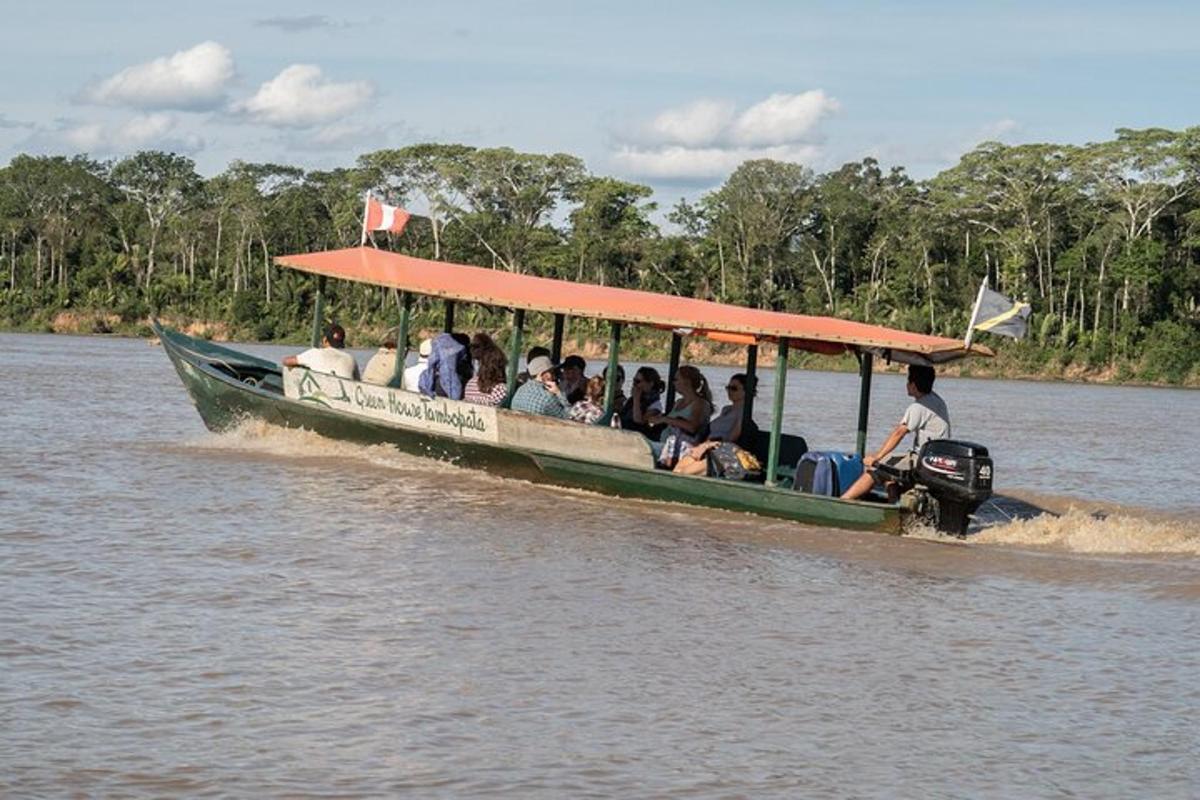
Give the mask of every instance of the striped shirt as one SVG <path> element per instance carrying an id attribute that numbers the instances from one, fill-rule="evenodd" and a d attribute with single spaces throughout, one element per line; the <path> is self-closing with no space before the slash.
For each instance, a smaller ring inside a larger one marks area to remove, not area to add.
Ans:
<path id="1" fill-rule="evenodd" d="M 507 387 L 505 383 L 498 383 L 493 386 L 490 392 L 485 393 L 480 390 L 478 376 L 473 376 L 467 383 L 465 387 L 463 401 L 470 403 L 495 407 L 501 405 L 507 394 Z"/>

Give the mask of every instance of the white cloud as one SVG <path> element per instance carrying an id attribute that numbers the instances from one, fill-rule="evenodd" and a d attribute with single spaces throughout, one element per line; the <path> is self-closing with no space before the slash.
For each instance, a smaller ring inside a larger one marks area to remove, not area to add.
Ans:
<path id="1" fill-rule="evenodd" d="M 749 108 L 739 115 L 731 130 L 732 139 L 740 144 L 757 146 L 780 145 L 804 140 L 812 134 L 820 121 L 827 116 L 841 109 L 837 100 L 826 96 L 820 89 L 797 94 L 775 94 Z"/>
<path id="2" fill-rule="evenodd" d="M 734 117 L 734 106 L 731 102 L 710 100 L 700 100 L 678 109 L 669 109 L 656 116 L 649 126 L 653 138 L 658 141 L 689 146 L 697 146 L 712 143 L 728 128 Z"/>
<path id="3" fill-rule="evenodd" d="M 651 179 L 672 179 L 688 181 L 712 179 L 729 174 L 746 160 L 767 159 L 797 163 L 812 163 L 821 153 L 816 145 L 790 145 L 759 148 L 692 148 L 676 145 L 661 148 L 643 149 L 627 146 L 614 153 L 613 161 L 620 167 L 632 174 Z"/>
<path id="4" fill-rule="evenodd" d="M 230 51 L 218 42 L 207 41 L 185 50 L 125 69 L 85 91 L 82 96 L 88 101 L 104 105 L 125 106 L 144 109 L 201 109 L 215 107 L 223 101 L 225 89 L 234 76 L 234 61 Z"/>
<path id="5" fill-rule="evenodd" d="M 255 95 L 234 105 L 233 110 L 247 114 L 256 121 L 271 125 L 304 127 L 329 121 L 356 109 L 371 99 L 374 93 L 372 85 L 366 81 L 335 83 L 324 79 L 320 68 L 314 65 L 295 64 L 286 68 L 273 79 L 262 84 Z"/>
<path id="6" fill-rule="evenodd" d="M 62 141 L 80 151 L 98 155 L 104 155 L 129 152 L 150 147 L 181 152 L 195 152 L 203 147 L 203 140 L 194 134 L 174 135 L 179 121 L 172 115 L 161 112 L 138 116 L 119 124 L 92 122 L 66 126 L 58 135 Z"/>
<path id="7" fill-rule="evenodd" d="M 731 172 L 744 161 L 763 158 L 810 164 L 821 155 L 818 127 L 822 120 L 840 109 L 839 102 L 818 89 L 796 94 L 775 94 L 739 112 L 732 102 L 707 99 L 661 112 L 638 133 L 619 142 L 612 158 L 615 165 L 631 174 L 656 179 L 700 180 L 718 178 Z"/>

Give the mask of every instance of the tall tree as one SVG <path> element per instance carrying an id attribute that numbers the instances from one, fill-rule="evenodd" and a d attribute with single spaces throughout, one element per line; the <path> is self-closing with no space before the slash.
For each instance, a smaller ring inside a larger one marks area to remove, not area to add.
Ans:
<path id="1" fill-rule="evenodd" d="M 744 302 L 760 308 L 780 308 L 783 304 L 781 270 L 792 262 L 792 246 L 796 238 L 810 221 L 814 197 L 812 171 L 800 165 L 764 159 L 744 162 L 719 189 L 705 196 L 701 202 L 712 235 L 729 242 L 739 268 Z M 833 287 L 827 281 L 826 289 L 831 305 Z"/>
<path id="2" fill-rule="evenodd" d="M 111 180 L 124 195 L 144 211 L 148 230 L 147 263 L 145 283 L 148 287 L 155 271 L 157 246 L 164 224 L 174 215 L 181 214 L 201 187 L 201 177 L 196 173 L 194 162 L 185 156 L 157 151 L 142 151 L 117 163 L 111 170 Z"/>

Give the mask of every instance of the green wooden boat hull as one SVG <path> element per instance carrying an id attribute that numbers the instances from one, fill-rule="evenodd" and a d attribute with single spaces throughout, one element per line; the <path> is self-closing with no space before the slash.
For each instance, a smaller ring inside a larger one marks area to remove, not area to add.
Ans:
<path id="1" fill-rule="evenodd" d="M 287 398 L 278 390 L 280 369 L 277 364 L 222 346 L 153 325 L 207 428 L 223 432 L 251 418 L 282 427 L 306 429 L 330 438 L 366 444 L 388 443 L 405 453 L 442 460 L 504 476 L 618 496 L 676 503 L 754 514 L 815 525 L 898 534 L 902 531 L 901 507 L 894 505 L 848 501 L 751 483 L 678 475 L 661 470 L 632 468 L 590 461 L 563 453 L 535 451 L 404 428 L 319 405 Z M 236 378 L 238 374 L 251 376 L 252 384 Z"/>

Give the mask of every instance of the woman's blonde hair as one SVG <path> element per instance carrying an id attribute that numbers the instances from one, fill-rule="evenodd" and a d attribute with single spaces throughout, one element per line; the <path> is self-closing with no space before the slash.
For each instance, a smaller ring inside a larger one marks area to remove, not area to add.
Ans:
<path id="1" fill-rule="evenodd" d="M 604 377 L 599 375 L 595 375 L 588 379 L 585 392 L 588 399 L 597 404 L 602 404 L 605 398 L 606 386 L 606 381 Z"/>
<path id="2" fill-rule="evenodd" d="M 711 405 L 713 401 L 712 393 L 707 380 L 703 375 L 696 367 L 690 365 L 686 365 L 678 368 L 676 375 L 687 380 L 699 396 Z"/>

